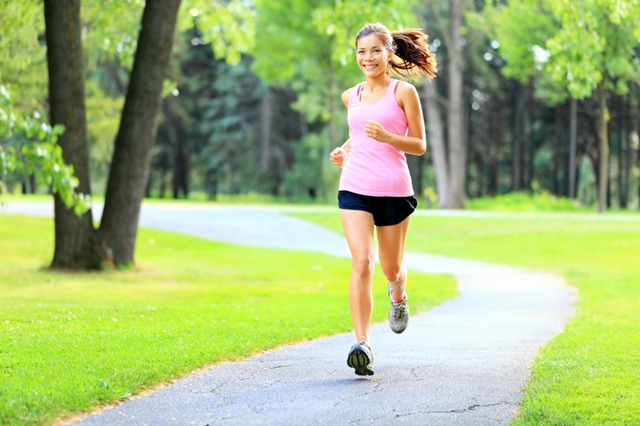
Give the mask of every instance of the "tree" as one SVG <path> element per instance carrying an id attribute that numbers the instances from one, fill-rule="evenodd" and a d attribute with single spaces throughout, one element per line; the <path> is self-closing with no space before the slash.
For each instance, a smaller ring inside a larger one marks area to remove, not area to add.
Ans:
<path id="1" fill-rule="evenodd" d="M 56 245 L 52 267 L 101 269 L 108 260 L 118 265 L 132 263 L 142 193 L 148 173 L 148 158 L 155 139 L 157 114 L 180 2 L 146 2 L 138 40 L 135 36 L 137 13 L 145 3 L 141 0 L 125 2 L 110 0 L 99 2 L 89 1 L 82 11 L 79 2 L 46 1 L 44 14 L 47 37 L 40 34 L 33 12 L 43 7 L 37 0 L 29 0 L 17 8 L 9 2 L 2 3 L 3 28 L 29 28 L 31 21 L 36 22 L 34 40 L 49 43 L 47 67 L 50 71 L 50 113 L 55 129 L 63 129 L 57 122 L 71 123 L 57 150 L 71 163 L 69 168 L 59 167 L 65 171 L 77 169 L 80 178 L 73 184 L 78 191 L 74 199 L 91 192 L 88 160 L 85 79 L 88 75 L 87 86 L 98 102 L 90 102 L 93 111 L 105 112 L 96 104 L 108 102 L 108 111 L 118 107 L 118 99 L 126 85 L 127 95 L 112 160 L 105 209 L 99 229 L 93 229 L 91 210 L 77 218 L 56 199 Z M 213 9 L 205 0 L 189 0 L 188 16 L 193 17 L 204 6 L 216 41 L 215 46 L 232 57 L 238 45 L 250 38 L 252 25 L 231 41 L 217 37 L 223 25 L 235 26 L 234 19 L 253 10 L 240 0 L 216 4 Z M 102 135 L 105 129 L 113 124 L 110 111 L 94 130 L 100 133 L 100 144 L 105 145 Z M 4 54 L 0 59 L 3 72 L 19 61 L 4 61 Z M 19 161 L 3 165 L 3 172 L 21 165 Z M 10 45 L 15 38 L 2 36 L 1 43 Z M 59 178 L 44 168 L 49 180 Z M 89 53 L 83 59 L 82 39 Z M 133 62 L 129 84 L 124 82 L 128 73 Z M 100 76 L 102 71 L 109 76 L 110 82 Z M 102 158 L 112 149 L 102 149 Z M 10 161 L 17 157 L 5 155 Z M 61 88 L 71 88 L 66 94 Z M 110 89 L 104 82 L 113 83 Z M 47 152 L 45 147 L 36 152 Z M 22 169 L 32 170 L 30 165 Z M 81 22 L 81 13 L 86 19 Z"/>
<path id="2" fill-rule="evenodd" d="M 80 17 L 80 0 L 65 1 L 45 0 L 44 7 L 46 28 L 47 62 L 49 77 L 49 90 L 50 122 L 55 125 L 60 124 L 65 126 L 66 131 L 60 138 L 64 161 L 72 165 L 79 180 L 78 191 L 85 194 L 91 194 L 90 187 L 84 84 L 84 80 Z M 94 233 L 91 209 L 83 215 L 78 216 L 64 204 L 60 197 L 55 196 L 55 247 L 52 267 L 67 267 L 78 264 L 89 268 L 96 261 L 93 255 L 94 251 L 87 250 L 89 242 Z M 92 256 L 83 256 L 91 251 Z"/>
<path id="3" fill-rule="evenodd" d="M 138 42 L 126 98 L 122 113 L 122 120 L 115 143 L 115 148 L 105 200 L 100 232 L 116 264 L 128 264 L 134 261 L 134 250 L 140 209 L 148 176 L 151 150 L 155 141 L 157 126 L 157 116 L 161 106 L 162 89 L 170 58 L 180 0 L 168 0 L 163 2 L 147 2 L 143 14 Z"/>
<path id="4" fill-rule="evenodd" d="M 202 100 L 200 106 L 202 117 L 197 127 L 202 139 L 201 153 L 205 154 L 202 159 L 201 166 L 218 180 L 219 187 L 229 193 L 256 191 L 261 183 L 265 184 L 264 189 L 269 186 L 266 167 L 262 167 L 262 163 L 271 164 L 261 138 L 272 136 L 270 130 L 265 128 L 265 121 L 271 124 L 270 114 L 277 115 L 273 104 L 266 112 L 265 107 L 265 98 L 269 98 L 267 86 L 251 70 L 251 58 L 245 56 L 238 64 L 230 65 L 220 60 L 213 63 L 216 76 L 215 80 L 204 82 L 209 97 Z"/>
<path id="5" fill-rule="evenodd" d="M 560 20 L 562 28 L 547 44 L 551 54 L 548 66 L 555 80 L 563 82 L 574 97 L 581 98 L 590 96 L 595 92 L 599 107 L 599 121 L 598 125 L 599 141 L 598 190 L 598 209 L 601 214 L 606 210 L 609 184 L 609 128 L 610 112 L 607 100 L 608 92 L 627 93 L 629 82 L 640 77 L 640 68 L 637 47 L 640 42 L 640 33 L 637 26 L 637 19 L 640 15 L 640 3 L 636 0 L 619 1 L 615 0 L 584 0 L 577 2 L 564 1 L 553 4 L 553 9 Z"/>
<path id="6" fill-rule="evenodd" d="M 182 33 L 175 48 L 171 77 L 177 84 L 177 96 L 169 96 L 164 103 L 164 112 L 154 156 L 153 178 L 163 186 L 167 179 L 160 176 L 163 172 L 169 175 L 169 170 L 178 163 L 177 159 L 187 156 L 192 175 L 202 182 L 209 197 L 215 198 L 217 191 L 232 194 L 255 192 L 277 196 L 285 193 L 284 176 L 292 162 L 292 141 L 299 139 L 304 120 L 289 107 L 296 97 L 291 90 L 269 87 L 252 71 L 253 57 L 243 54 L 239 62 L 231 63 L 224 59 L 217 59 L 211 44 L 205 41 L 204 32 L 199 28 L 201 15 L 193 20 L 193 27 Z"/>
<path id="7" fill-rule="evenodd" d="M 547 83 L 557 89 L 546 92 L 549 100 L 554 103 L 561 102 L 569 96 L 578 99 L 596 97 L 598 112 L 598 165 L 596 172 L 598 179 L 598 210 L 604 213 L 607 205 L 609 166 L 609 143 L 608 139 L 610 113 L 607 99 L 613 94 L 624 94 L 629 90 L 628 83 L 640 77 L 640 63 L 637 47 L 640 42 L 640 32 L 637 27 L 637 19 L 640 15 L 640 3 L 636 0 L 619 0 L 542 1 L 521 0 L 503 8 L 494 22 L 500 39 L 505 41 L 500 48 L 508 61 L 504 72 L 527 78 L 543 70 Z M 533 42 L 530 34 L 544 35 Z M 523 31 L 523 28 L 535 28 L 535 31 Z"/>
<path id="8" fill-rule="evenodd" d="M 101 224 L 98 230 L 93 228 L 91 211 L 78 218 L 56 200 L 56 246 L 52 267 L 100 269 L 108 259 L 119 265 L 132 263 L 140 208 L 148 172 L 149 156 L 154 142 L 163 84 L 169 60 L 180 0 L 169 0 L 162 3 L 147 2 L 144 9 L 134 62 L 115 147 Z M 80 31 L 80 1 L 45 0 L 45 14 L 50 93 L 51 122 L 64 124 L 68 129 L 61 143 L 65 157 L 75 167 L 80 179 L 80 190 L 90 192 L 88 169 L 84 80 Z"/>
<path id="9" fill-rule="evenodd" d="M 446 3 L 447 23 L 440 8 L 445 4 L 429 3 L 424 18 L 425 23 L 429 21 L 426 17 L 427 14 L 431 16 L 441 32 L 439 33 L 446 48 L 447 94 L 446 98 L 438 94 L 437 84 L 433 83 L 425 85 L 425 92 L 429 138 L 432 147 L 438 196 L 438 204 L 440 208 L 462 209 L 465 205 L 466 163 L 466 131 L 465 110 L 463 100 L 463 84 L 464 62 L 463 39 L 461 31 L 463 11 L 467 3 L 463 0 L 450 0 Z M 443 123 L 442 104 L 445 109 L 446 128 Z M 425 29 L 431 33 L 431 26 L 424 25 Z"/>

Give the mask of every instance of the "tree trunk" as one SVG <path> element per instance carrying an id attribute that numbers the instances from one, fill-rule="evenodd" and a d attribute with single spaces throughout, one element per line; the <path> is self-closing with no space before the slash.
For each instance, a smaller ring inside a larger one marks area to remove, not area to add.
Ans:
<path id="1" fill-rule="evenodd" d="M 321 148 L 320 154 L 325 161 L 321 163 L 321 167 L 320 171 L 321 177 L 320 181 L 322 186 L 320 193 L 321 197 L 327 199 L 328 195 L 327 178 L 329 163 L 327 160 L 329 152 L 337 146 L 345 142 L 339 137 L 337 116 L 338 112 L 337 105 L 339 101 L 341 105 L 339 90 L 338 90 L 336 73 L 333 62 L 332 54 L 329 50 L 327 53 L 328 90 L 329 98 L 328 106 L 329 110 L 328 135 L 328 146 Z M 315 192 L 317 196 L 318 189 L 309 190 L 312 194 Z M 313 194 L 312 197 L 315 198 Z"/>
<path id="2" fill-rule="evenodd" d="M 524 119 L 523 126 L 524 134 L 523 132 L 524 152 L 524 163 L 522 181 L 524 190 L 531 192 L 533 188 L 533 182 L 535 178 L 535 170 L 534 165 L 535 151 L 533 132 L 533 124 L 535 120 L 534 114 L 533 95 L 533 81 L 530 81 L 527 87 Z"/>
<path id="3" fill-rule="evenodd" d="M 592 187 L 588 178 L 584 189 L 583 204 L 589 204 L 598 201 L 598 182 L 600 181 L 599 158 L 600 137 L 599 132 L 600 123 L 598 118 L 599 114 L 597 110 L 597 104 L 594 109 L 595 102 L 587 102 L 585 104 L 585 119 L 579 125 L 584 123 L 585 127 L 582 137 L 582 142 L 583 150 L 588 159 L 595 178 L 595 191 L 591 191 Z M 595 197 L 591 199 L 592 192 L 595 193 Z"/>
<path id="4" fill-rule="evenodd" d="M 577 182 L 576 177 L 577 169 L 576 171 L 577 143 L 577 101 L 575 98 L 571 98 L 570 105 L 570 140 L 569 163 L 569 168 L 568 172 L 569 176 L 569 185 L 568 192 L 569 198 L 573 199 L 576 198 L 576 192 Z"/>
<path id="5" fill-rule="evenodd" d="M 608 129 L 608 124 L 610 117 L 608 106 L 606 100 L 605 90 L 602 84 L 598 88 L 597 92 L 599 104 L 599 132 L 600 136 L 599 147 L 599 158 L 598 167 L 599 171 L 598 190 L 598 212 L 603 213 L 606 211 L 608 190 L 609 163 L 609 152 Z"/>
<path id="6" fill-rule="evenodd" d="M 426 82 L 423 89 L 425 95 L 427 120 L 428 124 L 427 129 L 428 134 L 427 141 L 427 145 L 431 148 L 435 171 L 436 183 L 436 189 L 438 196 L 438 207 L 443 208 L 448 205 L 448 190 L 449 172 L 443 126 L 440 110 L 440 106 L 437 100 L 436 82 Z"/>
<path id="7" fill-rule="evenodd" d="M 267 176 L 270 169 L 271 157 L 271 143 L 272 133 L 273 111 L 274 106 L 273 103 L 270 90 L 266 87 L 261 100 L 260 117 L 260 149 L 259 156 L 260 172 L 262 176 Z"/>
<path id="8" fill-rule="evenodd" d="M 149 1 L 145 4 L 138 43 L 119 130 L 116 138 L 113 159 L 109 177 L 100 232 L 104 237 L 111 252 L 116 266 L 134 263 L 134 252 L 141 205 L 149 170 L 150 157 L 157 130 L 156 120 L 160 109 L 163 84 L 170 58 L 180 0 L 166 0 L 162 2 Z"/>
<path id="9" fill-rule="evenodd" d="M 635 128 L 637 133 L 640 132 L 640 104 L 636 101 L 633 117 L 637 118 L 636 119 Z M 640 175 L 636 175 L 637 191 L 638 209 L 640 209 Z M 635 147 L 636 151 L 636 168 L 640 171 L 640 146 L 636 145 Z M 640 88 L 636 87 L 636 91 L 634 93 L 636 94 L 636 98 L 640 97 Z M 636 138 L 638 136 L 636 132 Z"/>
<path id="10" fill-rule="evenodd" d="M 488 163 L 487 190 L 488 195 L 496 196 L 499 192 L 499 183 L 500 169 L 499 171 L 501 145 L 503 138 L 503 104 L 501 99 L 497 95 L 493 95 L 487 105 L 489 113 L 487 120 L 489 124 L 488 133 L 489 139 L 485 142 L 486 148 L 486 152 L 485 157 Z"/>
<path id="11" fill-rule="evenodd" d="M 52 125 L 61 124 L 65 126 L 65 132 L 59 137 L 59 143 L 63 151 L 63 158 L 66 163 L 72 165 L 76 176 L 79 180 L 78 192 L 90 195 L 89 160 L 88 149 L 84 81 L 84 68 L 82 54 L 80 7 L 80 0 L 46 0 L 44 4 L 49 82 L 50 121 Z M 94 269 L 100 267 L 102 254 L 87 249 L 95 237 L 91 210 L 79 217 L 71 210 L 66 207 L 59 197 L 55 196 L 54 206 L 55 218 L 55 248 L 51 268 L 85 268 Z M 98 254 L 97 259 L 92 254 Z"/>
<path id="12" fill-rule="evenodd" d="M 626 100 L 628 98 L 620 96 L 616 96 L 616 118 L 617 122 L 615 126 L 616 131 L 618 166 L 618 203 L 620 208 L 626 209 L 628 205 L 629 187 L 630 161 L 627 139 L 627 128 L 628 116 L 627 112 L 631 106 Z"/>
<path id="13" fill-rule="evenodd" d="M 556 195 L 562 195 L 563 187 L 560 180 L 561 176 L 561 148 L 564 137 L 563 127 L 562 123 L 563 119 L 563 110 L 564 112 L 563 104 L 557 104 L 554 108 L 554 133 L 552 155 L 552 162 L 553 166 L 552 171 L 552 193 Z"/>
<path id="14" fill-rule="evenodd" d="M 181 194 L 186 199 L 189 195 L 189 157 L 184 146 L 184 138 L 178 136 L 174 147 L 172 167 L 173 180 L 172 184 L 173 188 L 173 199 L 179 199 Z"/>
<path id="15" fill-rule="evenodd" d="M 154 165 L 158 158 L 152 160 L 148 180 L 151 181 L 159 169 L 161 176 L 161 198 L 164 198 L 164 194 L 166 183 L 166 176 L 170 171 L 172 178 L 171 183 L 172 195 L 173 199 L 179 199 L 181 195 L 187 199 L 189 192 L 189 159 L 188 148 L 185 146 L 187 139 L 185 135 L 185 124 L 181 114 L 175 109 L 179 108 L 176 104 L 174 96 L 162 100 L 162 124 L 158 127 L 156 140 L 155 144 L 164 144 L 164 152 L 159 155 L 167 160 L 160 162 L 161 166 Z M 149 190 L 144 193 L 149 197 Z"/>
<path id="16" fill-rule="evenodd" d="M 464 131 L 463 82 L 462 57 L 463 53 L 460 41 L 460 29 L 462 18 L 462 8 L 460 0 L 449 0 L 450 24 L 450 36 L 451 44 L 448 48 L 449 67 L 447 119 L 449 179 L 448 192 L 446 208 L 463 209 L 465 204 L 466 157 Z"/>
<path id="17" fill-rule="evenodd" d="M 524 94 L 524 90 L 521 90 L 522 86 L 518 83 L 518 89 L 517 93 L 513 127 L 512 156 L 512 190 L 516 192 L 522 190 L 523 160 L 523 155 L 522 142 L 524 133 L 523 128 L 525 109 L 526 96 Z"/>

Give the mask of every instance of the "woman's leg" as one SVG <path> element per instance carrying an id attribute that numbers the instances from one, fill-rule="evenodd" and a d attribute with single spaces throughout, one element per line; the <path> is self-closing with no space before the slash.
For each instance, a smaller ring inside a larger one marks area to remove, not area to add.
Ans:
<path id="1" fill-rule="evenodd" d="M 364 211 L 340 209 L 340 213 L 345 234 L 350 249 L 352 260 L 352 269 L 350 281 L 349 301 L 353 325 L 357 341 L 369 341 L 373 303 L 372 288 L 372 283 L 375 260 L 375 247 L 373 231 L 374 227 L 372 214 Z"/>
<path id="2" fill-rule="evenodd" d="M 376 227 L 378 242 L 380 265 L 385 276 L 392 288 L 392 298 L 396 301 L 401 301 L 403 298 L 406 284 L 407 272 L 403 262 L 406 238 L 408 232 L 410 220 L 410 215 L 404 221 L 396 225 Z"/>

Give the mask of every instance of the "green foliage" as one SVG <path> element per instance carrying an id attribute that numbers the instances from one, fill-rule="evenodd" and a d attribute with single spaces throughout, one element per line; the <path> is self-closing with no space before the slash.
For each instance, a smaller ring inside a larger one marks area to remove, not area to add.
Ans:
<path id="1" fill-rule="evenodd" d="M 223 61 L 210 62 L 215 78 L 210 81 L 203 82 L 203 88 L 210 96 L 199 100 L 199 113 L 202 118 L 198 123 L 196 129 L 200 137 L 198 150 L 200 154 L 197 164 L 202 173 L 217 184 L 216 192 L 229 193 L 242 193 L 254 188 L 259 176 L 257 172 L 259 168 L 259 134 L 261 98 L 266 90 L 265 86 L 250 70 L 250 58 L 244 57 L 242 61 L 233 66 Z"/>
<path id="2" fill-rule="evenodd" d="M 190 157 L 191 175 L 195 181 L 202 184 L 209 196 L 218 200 L 218 195 L 243 194 L 254 192 L 274 195 L 283 194 L 282 182 L 286 171 L 292 162 L 292 146 L 300 137 L 304 125 L 302 117 L 290 107 L 296 96 L 290 88 L 270 87 L 252 71 L 253 58 L 244 54 L 239 62 L 231 65 L 227 60 L 215 58 L 211 46 L 206 44 L 203 32 L 196 26 L 180 35 L 175 45 L 175 67 L 171 77 L 178 82 L 177 91 L 180 95 L 165 101 L 164 118 L 160 131 L 166 130 L 177 121 L 183 122 L 176 129 L 180 132 L 175 141 L 167 141 L 162 137 L 158 138 L 152 174 L 154 181 L 163 169 L 170 170 L 176 154 L 176 145 L 181 144 Z"/>
<path id="3" fill-rule="evenodd" d="M 133 62 L 141 16 L 144 4 L 144 0 L 130 0 L 125 2 L 117 0 L 97 1 L 82 1 L 81 17 L 83 22 L 83 53 L 85 58 L 87 74 L 87 104 L 90 151 L 93 181 L 104 182 L 120 115 L 124 94 L 109 87 L 114 79 L 123 80 L 116 83 L 124 86 Z M 8 1 L 0 2 L 0 15 L 2 19 L 2 35 L 0 39 L 0 81 L 10 85 L 13 96 L 13 109 L 25 117 L 30 117 L 32 111 L 44 111 L 48 109 L 46 97 L 47 89 L 46 47 L 44 41 L 44 10 L 42 0 L 29 0 L 20 2 Z M 52 176 L 50 180 L 55 181 L 61 178 Z M 45 167 L 40 174 L 48 172 Z"/>
<path id="4" fill-rule="evenodd" d="M 355 34 L 367 22 L 382 22 L 391 30 L 418 26 L 414 1 L 393 0 L 352 2 L 343 0 L 325 0 L 313 5 L 305 1 L 293 0 L 278 2 L 267 0 L 257 0 L 256 6 L 259 16 L 255 48 L 252 53 L 256 57 L 255 70 L 260 77 L 273 84 L 284 84 L 295 82 L 293 87 L 300 97 L 296 105 L 311 123 L 317 120 L 328 121 L 330 108 L 326 102 L 332 102 L 336 108 L 341 105 L 340 93 L 358 81 L 360 72 L 355 62 Z"/>
<path id="5" fill-rule="evenodd" d="M 506 65 L 503 70 L 504 75 L 509 78 L 514 78 L 525 84 L 532 76 L 541 73 L 545 59 L 546 40 L 555 32 L 557 24 L 550 12 L 551 0 L 522 0 L 509 3 L 508 7 L 494 7 L 487 5 L 481 16 L 486 16 L 487 22 L 484 27 L 499 43 L 499 51 L 506 61 Z"/>
<path id="6" fill-rule="evenodd" d="M 419 26 L 420 13 L 415 13 L 417 1 L 394 0 L 351 2 L 343 0 L 322 0 L 312 4 L 305 1 L 183 0 L 179 19 L 178 38 L 189 34 L 189 50 L 201 47 L 213 54 L 199 56 L 197 65 L 178 50 L 164 95 L 176 95 L 170 102 L 174 115 L 167 114 L 160 120 L 187 153 L 193 187 L 197 190 L 216 178 L 208 174 L 212 169 L 228 178 L 219 190 L 230 192 L 252 191 L 282 193 L 303 193 L 313 179 L 303 173 L 308 166 L 322 174 L 324 194 L 334 183 L 333 171 L 327 170 L 327 151 L 346 137 L 346 118 L 339 94 L 362 78 L 354 59 L 353 38 L 365 22 L 381 21 L 391 29 Z M 614 93 L 626 93 L 640 75 L 638 52 L 640 36 L 638 0 L 605 0 L 553 1 L 517 0 L 476 3 L 477 14 L 466 12 L 462 30 L 465 45 L 464 72 L 473 78 L 465 79 L 465 90 L 474 109 L 469 113 L 470 149 L 487 133 L 486 111 L 497 109 L 510 115 L 510 96 L 524 96 L 511 77 L 534 89 L 536 97 L 555 105 L 570 96 L 587 96 L 600 81 L 610 102 Z M 95 192 L 104 187 L 136 44 L 144 0 L 82 1 L 83 49 L 86 67 L 87 111 L 91 182 Z M 0 40 L 0 81 L 11 86 L 15 110 L 28 117 L 35 109 L 46 116 L 47 73 L 42 0 L 1 1 L 2 33 Z M 258 105 L 249 105 L 247 100 L 262 101 L 253 91 L 242 101 L 231 101 L 236 94 L 232 88 L 214 91 L 212 81 L 220 79 L 218 87 L 232 85 L 254 69 L 261 91 L 277 99 L 279 114 L 274 125 L 288 128 L 268 139 L 276 146 L 268 165 L 255 159 L 264 155 L 258 142 L 261 134 Z M 448 6 L 446 2 L 421 2 L 427 28 L 442 65 L 446 63 L 446 35 Z M 154 152 L 153 183 L 167 185 L 179 150 L 176 143 L 168 143 L 161 132 Z M 536 105 L 529 111 L 544 128 L 534 149 L 551 152 L 551 118 Z M 313 153 L 305 153 L 303 146 L 313 147 L 318 137 L 300 140 L 300 135 L 308 132 L 322 134 L 324 154 L 313 158 L 324 164 L 311 164 Z M 501 188 L 509 179 L 510 151 L 503 142 L 499 160 Z M 533 166 L 536 176 L 550 176 L 551 159 L 534 153 L 537 162 Z M 507 115 L 502 125 L 505 142 L 510 142 L 512 122 Z M 215 96 L 232 108 L 218 108 L 218 114 L 208 110 Z M 621 119 L 612 111 L 611 126 L 632 126 Z M 591 101 L 581 104 L 581 120 L 592 107 Z M 444 87 L 448 81 L 445 70 L 435 84 Z M 637 96 L 633 91 L 628 96 L 632 112 Z M 304 165 L 293 165 L 293 150 Z M 630 192 L 635 199 L 635 181 L 632 177 Z M 225 71 L 214 62 L 227 61 Z M 478 148 L 480 156 L 488 155 L 488 149 Z M 539 181 L 549 189 L 551 179 Z M 593 142 L 579 137 L 578 144 Z M 613 179 L 618 171 L 613 160 Z M 612 141 L 612 152 L 615 156 L 616 142 Z M 231 155 L 242 150 L 246 156 Z"/>
<path id="7" fill-rule="evenodd" d="M 86 102 L 88 136 L 91 178 L 94 194 L 96 183 L 106 182 L 113 153 L 113 143 L 118 130 L 124 97 L 120 96 L 114 97 L 107 94 L 96 80 L 89 80 L 86 84 L 87 97 Z"/>
<path id="8" fill-rule="evenodd" d="M 569 95 L 578 99 L 590 97 L 594 89 L 603 83 L 605 88 L 614 90 L 618 93 L 627 93 L 628 82 L 640 77 L 640 64 L 635 50 L 640 43 L 640 34 L 637 23 L 640 18 L 640 2 L 636 0 L 580 0 L 544 1 L 522 0 L 510 2 L 508 6 L 490 10 L 496 36 L 500 41 L 500 50 L 508 62 L 504 70 L 506 76 L 525 81 L 534 75 L 540 75 L 544 83 L 552 88 L 545 93 L 559 103 Z M 566 89 L 557 94 L 557 87 Z"/>
<path id="9" fill-rule="evenodd" d="M 333 66 L 331 37 L 319 31 L 313 23 L 314 8 L 306 1 L 285 1 L 281 2 L 257 1 L 256 5 L 260 18 L 258 23 L 256 44 L 252 53 L 256 58 L 254 66 L 256 74 L 269 83 L 279 85 L 291 84 L 292 88 L 299 95 L 295 105 L 298 110 L 306 115 L 307 121 L 312 122 L 317 120 L 328 121 L 330 117 L 327 101 L 337 103 L 337 93 L 333 93 L 333 97 L 329 96 L 330 81 L 335 78 L 336 71 Z"/>
<path id="10" fill-rule="evenodd" d="M 310 253 L 241 247 L 163 232 L 141 229 L 137 246 L 137 267 L 131 270 L 99 274 L 86 273 L 66 274 L 39 269 L 47 261 L 53 240 L 51 219 L 4 215 L 0 219 L 0 234 L 6 243 L 0 246 L 0 424 L 50 424 L 61 416 L 90 411 L 95 406 L 119 401 L 158 385 L 187 375 L 195 370 L 218 362 L 241 359 L 280 345 L 348 331 L 351 326 L 345 283 L 349 278 L 350 263 L 347 259 Z M 411 275 L 416 285 L 412 295 L 412 308 L 422 311 L 455 295 L 455 286 L 451 277 L 416 274 Z M 387 312 L 386 284 L 379 272 L 376 283 L 374 321 L 385 321 Z"/>
<path id="11" fill-rule="evenodd" d="M 12 88 L 14 99 L 14 108 L 22 114 L 28 114 L 35 110 L 41 109 L 44 103 L 47 88 L 46 69 L 46 52 L 43 40 L 44 28 L 44 14 L 41 0 L 27 0 L 23 1 L 0 1 L 1 32 L 0 39 L 0 82 Z"/>
<path id="12" fill-rule="evenodd" d="M 35 175 L 38 182 L 50 186 L 52 192 L 58 194 L 67 207 L 74 207 L 77 215 L 86 211 L 89 206 L 90 198 L 75 191 L 78 185 L 78 180 L 73 174 L 73 167 L 64 163 L 62 155 L 62 150 L 57 143 L 58 136 L 64 131 L 64 127 L 60 125 L 51 127 L 37 111 L 30 116 L 23 116 L 14 110 L 12 98 L 6 87 L 0 84 L 0 196 L 4 191 L 4 181 L 10 173 L 19 173 L 25 175 Z"/>
<path id="13" fill-rule="evenodd" d="M 326 162 L 322 161 L 324 155 L 327 137 L 327 130 L 319 133 L 311 133 L 304 136 L 293 144 L 294 161 L 291 169 L 286 172 L 284 184 L 284 193 L 289 200 L 297 200 L 309 198 L 314 199 L 321 195 L 322 190 L 325 186 L 323 179 L 324 174 L 322 168 Z"/>
<path id="14" fill-rule="evenodd" d="M 582 98 L 590 96 L 594 88 L 606 79 L 617 79 L 621 82 L 618 88 L 624 93 L 627 89 L 627 80 L 640 76 L 640 69 L 634 49 L 640 42 L 640 38 L 636 38 L 637 24 L 640 14 L 640 3 L 636 0 L 592 0 L 566 1 L 553 2 L 553 10 L 561 23 L 561 28 L 547 43 L 551 54 L 548 69 L 556 81 L 564 81 L 573 97 Z"/>
<path id="15" fill-rule="evenodd" d="M 224 58 L 231 64 L 236 64 L 240 62 L 242 55 L 250 51 L 254 45 L 256 37 L 255 32 L 257 16 L 256 10 L 243 0 L 183 0 L 178 21 L 178 28 L 182 31 L 187 31 L 195 26 L 203 30 L 201 35 L 203 43 L 210 44 L 217 58 Z"/>
<path id="16" fill-rule="evenodd" d="M 130 70 L 132 66 L 144 7 L 144 0 L 130 0 L 126 1 L 116 0 L 86 0 L 82 2 L 81 18 L 83 22 L 83 49 L 85 57 L 90 58 L 91 66 L 95 66 L 94 60 L 98 62 L 116 58 L 123 68 Z"/>

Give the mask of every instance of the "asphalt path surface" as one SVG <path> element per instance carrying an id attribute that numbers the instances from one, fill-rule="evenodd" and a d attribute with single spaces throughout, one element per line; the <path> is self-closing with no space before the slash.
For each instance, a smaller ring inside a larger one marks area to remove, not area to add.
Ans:
<path id="1" fill-rule="evenodd" d="M 243 361 L 214 365 L 164 387 L 69 422 L 75 425 L 266 425 L 315 424 L 354 425 L 367 424 L 476 425 L 507 424 L 516 414 L 534 357 L 547 341 L 562 331 L 567 320 L 573 313 L 575 290 L 553 275 L 439 256 L 406 253 L 405 261 L 410 270 L 432 273 L 451 273 L 457 278 L 459 296 L 425 313 L 411 317 L 409 328 L 401 335 L 392 334 L 387 324 L 375 324 L 372 329 L 371 345 L 373 350 L 375 375 L 367 378 L 356 376 L 346 364 L 347 353 L 355 339 L 350 333 L 282 347 Z M 342 235 L 286 215 L 272 207 L 167 206 L 144 204 L 140 219 L 141 226 L 169 230 L 230 243 L 283 249 L 306 250 L 347 257 L 348 249 Z M 12 202 L 0 209 L 0 213 L 52 214 L 53 206 L 46 203 Z"/>

